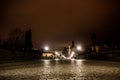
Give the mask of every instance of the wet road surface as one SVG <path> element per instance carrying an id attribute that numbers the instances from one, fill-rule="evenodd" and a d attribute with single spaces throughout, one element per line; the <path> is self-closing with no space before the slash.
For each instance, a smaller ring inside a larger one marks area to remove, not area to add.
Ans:
<path id="1" fill-rule="evenodd" d="M 120 62 L 116 62 L 102 61 L 84 60 L 40 60 L 36 61 L 32 61 L 22 62 L 4 63 L 1 63 L 0 66 L 0 80 L 120 80 Z"/>

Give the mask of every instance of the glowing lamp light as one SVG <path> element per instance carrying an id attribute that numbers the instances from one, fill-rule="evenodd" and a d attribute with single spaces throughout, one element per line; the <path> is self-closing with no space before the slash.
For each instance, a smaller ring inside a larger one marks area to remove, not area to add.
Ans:
<path id="1" fill-rule="evenodd" d="M 77 46 L 77 50 L 80 51 L 82 50 L 82 47 L 81 46 Z"/>
<path id="2" fill-rule="evenodd" d="M 45 51 L 48 51 L 49 49 L 48 45 L 47 47 L 46 45 L 44 48 Z"/>
<path id="3" fill-rule="evenodd" d="M 55 54 L 58 55 L 58 53 L 59 52 L 55 51 Z"/>

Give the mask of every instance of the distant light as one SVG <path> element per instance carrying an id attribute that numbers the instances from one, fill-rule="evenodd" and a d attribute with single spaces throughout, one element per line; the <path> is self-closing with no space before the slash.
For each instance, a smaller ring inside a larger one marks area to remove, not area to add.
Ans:
<path id="1" fill-rule="evenodd" d="M 44 48 L 45 51 L 48 51 L 49 49 L 48 45 L 47 47 L 46 45 Z"/>
<path id="2" fill-rule="evenodd" d="M 71 59 L 74 55 L 75 53 L 73 50 L 70 56 Z"/>
<path id="3" fill-rule="evenodd" d="M 61 59 L 55 59 L 57 61 Z"/>
<path id="4" fill-rule="evenodd" d="M 55 54 L 58 55 L 58 53 L 59 52 L 55 51 Z"/>
<path id="5" fill-rule="evenodd" d="M 82 47 L 81 46 L 77 46 L 77 50 L 80 51 L 82 50 Z"/>
<path id="6" fill-rule="evenodd" d="M 61 56 L 65 59 L 67 58 L 63 55 Z"/>
<path id="7" fill-rule="evenodd" d="M 74 58 L 70 60 L 76 60 Z"/>

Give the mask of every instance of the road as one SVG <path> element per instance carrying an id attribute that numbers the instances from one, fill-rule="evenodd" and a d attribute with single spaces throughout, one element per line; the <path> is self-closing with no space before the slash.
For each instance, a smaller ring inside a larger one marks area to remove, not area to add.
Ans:
<path id="1" fill-rule="evenodd" d="M 0 66 L 0 80 L 120 80 L 120 62 L 115 62 L 103 61 L 85 60 L 67 60 L 61 60 L 55 59 L 57 60 L 43 60 L 31 61 L 21 62 L 5 63 L 1 63 Z"/>

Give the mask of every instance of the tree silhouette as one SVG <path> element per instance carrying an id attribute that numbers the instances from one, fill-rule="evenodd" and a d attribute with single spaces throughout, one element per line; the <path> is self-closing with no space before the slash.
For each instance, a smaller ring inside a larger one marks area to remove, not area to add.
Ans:
<path id="1" fill-rule="evenodd" d="M 15 29 L 11 31 L 10 30 L 9 37 L 9 43 L 12 47 L 12 49 L 17 49 L 17 50 L 23 47 L 24 45 L 24 32 L 21 28 L 17 28 Z"/>

